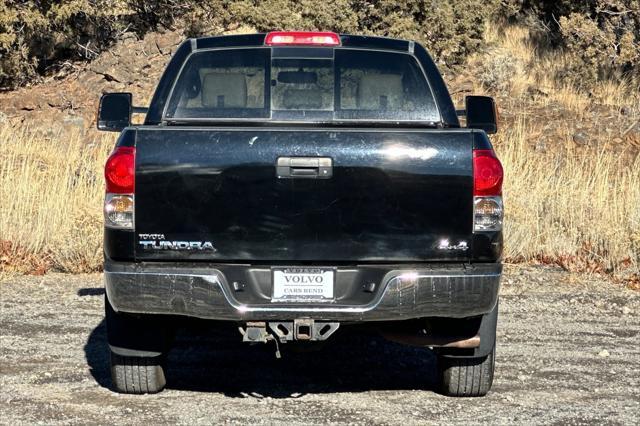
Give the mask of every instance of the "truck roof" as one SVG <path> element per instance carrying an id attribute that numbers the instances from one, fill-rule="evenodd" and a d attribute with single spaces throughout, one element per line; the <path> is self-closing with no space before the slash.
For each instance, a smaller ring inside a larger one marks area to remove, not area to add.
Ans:
<path id="1" fill-rule="evenodd" d="M 374 36 L 370 36 L 343 34 L 338 34 L 342 47 L 366 48 L 412 52 L 415 45 L 414 41 Z M 221 47 L 260 46 L 264 45 L 267 33 L 257 33 L 253 34 L 210 36 L 197 38 L 193 38 L 188 40 L 191 44 L 192 50 L 204 49 Z"/>

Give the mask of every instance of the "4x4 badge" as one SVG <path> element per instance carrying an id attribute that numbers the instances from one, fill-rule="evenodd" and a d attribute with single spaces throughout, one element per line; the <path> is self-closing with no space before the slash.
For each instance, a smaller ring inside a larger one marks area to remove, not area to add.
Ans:
<path id="1" fill-rule="evenodd" d="M 440 240 L 437 247 L 439 250 L 464 251 L 468 250 L 468 245 L 466 241 L 461 241 L 457 244 L 450 244 L 449 240 L 447 239 L 443 239 L 441 240 Z"/>

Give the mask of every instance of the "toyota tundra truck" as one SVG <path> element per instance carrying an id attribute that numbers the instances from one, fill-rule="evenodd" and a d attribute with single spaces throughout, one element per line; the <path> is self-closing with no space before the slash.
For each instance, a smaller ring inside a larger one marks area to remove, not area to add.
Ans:
<path id="1" fill-rule="evenodd" d="M 497 131 L 495 103 L 487 96 L 467 96 L 464 109 L 456 110 L 437 67 L 423 46 L 413 41 L 322 32 L 273 32 L 265 34 L 237 35 L 188 39 L 177 48 L 160 79 L 149 107 L 133 107 L 131 93 L 106 93 L 100 100 L 97 128 L 121 133 L 105 167 L 104 244 L 105 309 L 113 388 L 123 393 L 151 393 L 163 390 L 172 325 L 178 315 L 234 324 L 243 342 L 313 346 L 354 325 L 374 330 L 393 341 L 433 349 L 438 359 L 440 392 L 453 396 L 483 396 L 491 389 L 494 371 L 498 296 L 501 268 L 503 207 L 502 196 L 503 170 L 487 135 Z M 132 113 L 145 113 L 143 124 L 132 125 Z"/>

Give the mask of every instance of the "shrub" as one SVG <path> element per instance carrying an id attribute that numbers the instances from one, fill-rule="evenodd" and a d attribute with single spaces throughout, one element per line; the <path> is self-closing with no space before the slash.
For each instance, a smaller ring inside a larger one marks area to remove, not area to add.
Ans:
<path id="1" fill-rule="evenodd" d="M 495 50 L 480 63 L 477 75 L 478 81 L 487 89 L 492 92 L 504 92 L 511 88 L 514 78 L 521 70 L 523 66 L 518 59 L 506 52 Z"/>
<path id="2" fill-rule="evenodd" d="M 121 14 L 126 11 L 124 1 L 96 0 L 42 0 L 37 2 L 25 0 L 0 0 L 0 88 L 11 88 L 26 83 L 48 67 L 57 65 L 60 60 L 71 58 L 77 59 L 82 58 L 90 59 L 107 46 L 126 25 L 126 21 L 121 18 Z"/>
<path id="3" fill-rule="evenodd" d="M 352 0 L 337 0 L 325 3 L 314 0 L 269 0 L 265 1 L 245 0 L 236 1 L 214 0 L 202 1 L 186 15 L 185 23 L 188 35 L 195 35 L 214 34 L 241 26 L 247 26 L 258 31 L 268 31 L 276 29 L 291 30 L 331 30 L 339 32 L 358 32 L 358 24 L 357 15 L 352 8 Z"/>
<path id="4" fill-rule="evenodd" d="M 486 2 L 479 0 L 445 0 L 439 1 L 417 0 L 335 0 L 331 2 L 319 2 L 315 0 L 167 0 L 41 0 L 37 2 L 25 0 L 0 0 L 0 88 L 11 88 L 24 84 L 51 66 L 55 66 L 67 59 L 90 59 L 106 48 L 126 31 L 136 32 L 140 37 L 147 31 L 165 28 L 184 30 L 187 35 L 217 34 L 243 26 L 262 31 L 277 29 L 321 29 L 349 33 L 363 33 L 414 39 L 424 42 L 432 54 L 444 65 L 452 67 L 462 63 L 466 55 L 480 47 L 485 21 L 490 15 L 497 0 Z"/>
<path id="5" fill-rule="evenodd" d="M 405 2 L 393 0 L 363 0 L 354 2 L 359 12 L 360 28 L 363 32 L 420 40 L 440 63 L 448 67 L 452 67 L 462 63 L 468 54 L 478 49 L 482 41 L 485 20 L 493 14 L 495 1 L 463 0 L 452 0 L 432 1 L 422 0 Z"/>
<path id="6" fill-rule="evenodd" d="M 552 47 L 566 49 L 567 61 L 560 77 L 569 79 L 578 84 L 588 84 L 602 78 L 617 78 L 623 75 L 633 77 L 640 74 L 640 2 L 636 0 L 587 0 L 583 1 L 561 0 L 503 0 L 501 13 L 511 19 L 525 19 L 529 22 L 537 21 L 542 24 L 537 28 L 544 28 L 548 39 Z"/>
<path id="7" fill-rule="evenodd" d="M 277 29 L 321 29 L 352 33 L 362 33 L 413 39 L 423 42 L 439 62 L 449 69 L 463 63 L 467 56 L 481 47 L 485 22 L 499 15 L 525 22 L 539 30 L 552 47 L 567 49 L 567 61 L 561 76 L 588 83 L 600 78 L 640 73 L 640 2 L 636 0 L 588 0 L 577 2 L 570 0 L 406 0 L 335 0 L 331 2 L 319 2 L 315 0 L 106 0 L 0 0 L 0 88 L 12 88 L 27 83 L 51 67 L 57 67 L 66 59 L 91 59 L 128 31 L 142 36 L 147 31 L 166 28 L 183 30 L 188 35 L 217 34 L 240 27 L 247 27 L 262 31 Z"/>
<path id="8" fill-rule="evenodd" d="M 636 39 L 636 35 L 631 32 L 632 28 L 614 26 L 610 20 L 605 20 L 601 23 L 584 15 L 572 13 L 568 16 L 560 18 L 559 23 L 563 41 L 568 49 L 569 61 L 565 72 L 583 81 L 590 82 L 602 78 L 611 77 L 621 73 L 640 72 L 640 38 Z M 640 31 L 640 22 L 636 31 Z"/>
<path id="9" fill-rule="evenodd" d="M 325 30 L 347 33 L 361 33 L 420 40 L 425 44 L 433 55 L 442 63 L 451 67 L 462 63 L 467 54 L 477 49 L 481 44 L 485 20 L 492 14 L 496 0 L 485 2 L 478 0 L 443 0 L 438 2 L 423 0 L 400 1 L 396 0 L 335 0 L 331 2 L 319 2 L 315 0 L 242 0 L 238 1 L 206 0 L 200 2 L 180 19 L 176 19 L 174 9 L 171 18 L 175 21 L 181 20 L 189 35 L 210 34 L 241 26 L 248 26 L 260 31 L 267 31 L 276 29 Z"/>

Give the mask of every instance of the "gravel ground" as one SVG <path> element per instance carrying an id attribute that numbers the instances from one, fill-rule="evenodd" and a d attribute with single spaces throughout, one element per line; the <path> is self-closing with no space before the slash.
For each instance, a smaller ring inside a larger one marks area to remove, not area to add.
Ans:
<path id="1" fill-rule="evenodd" d="M 637 424 L 640 417 L 640 294 L 594 277 L 576 276 L 550 268 L 508 267 L 502 286 L 495 381 L 492 392 L 485 398 L 456 399 L 440 396 L 433 391 L 435 359 L 429 350 L 404 347 L 367 334 L 339 333 L 320 352 L 284 352 L 282 360 L 275 359 L 273 346 L 243 346 L 235 332 L 198 321 L 189 321 L 180 332 L 169 360 L 167 389 L 162 394 L 138 396 L 119 395 L 110 391 L 103 317 L 103 293 L 101 276 L 51 274 L 40 277 L 4 277 L 0 287 L 0 424 L 133 424 L 288 423 L 412 424 L 421 423 L 480 423 Z"/>

